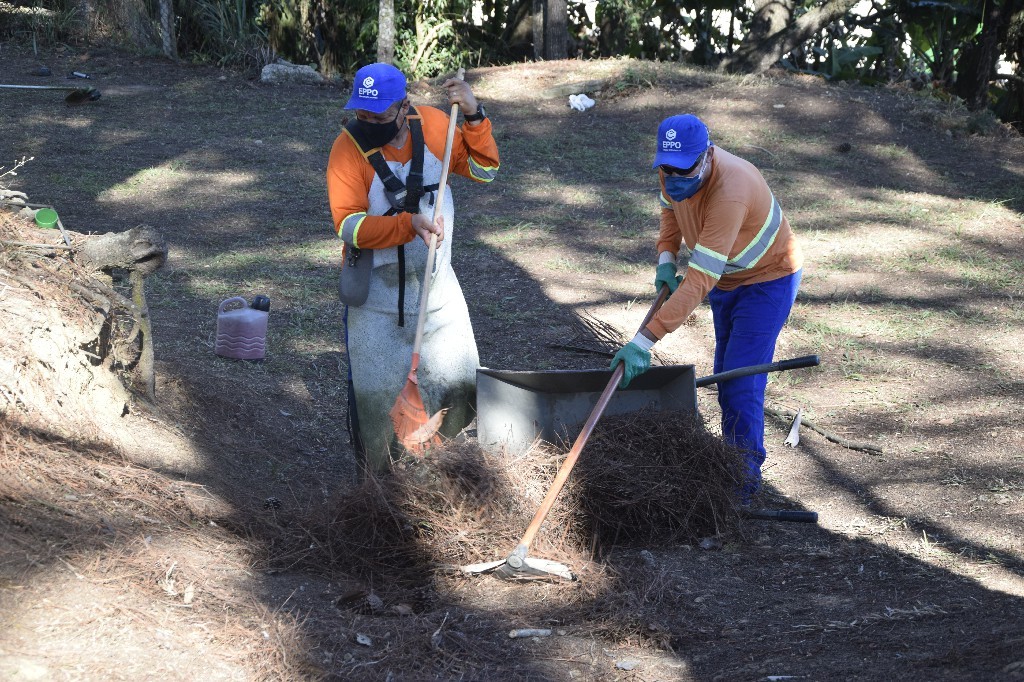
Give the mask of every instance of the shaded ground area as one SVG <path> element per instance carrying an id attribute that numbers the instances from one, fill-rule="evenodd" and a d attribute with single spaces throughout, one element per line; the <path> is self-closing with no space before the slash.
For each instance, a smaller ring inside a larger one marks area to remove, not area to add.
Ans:
<path id="1" fill-rule="evenodd" d="M 344 495 L 355 477 L 345 426 L 345 358 L 335 284 L 339 248 L 330 228 L 323 174 L 347 87 L 263 86 L 244 74 L 150 60 L 102 48 L 40 54 L 5 43 L 0 50 L 7 80 L 33 84 L 38 66 L 91 73 L 104 98 L 72 109 L 46 92 L 5 94 L 0 165 L 36 157 L 4 184 L 58 210 L 66 227 L 81 233 L 123 231 L 143 222 L 161 230 L 170 245 L 169 263 L 146 285 L 156 341 L 157 405 L 134 402 L 121 419 L 65 434 L 45 419 L 14 427 L 27 414 L 11 394 L 3 392 L 0 587 L 0 671 L 14 679 L 378 679 L 753 680 L 776 676 L 817 679 L 991 680 L 1024 677 L 1022 394 L 1024 147 L 1019 138 L 950 104 L 897 88 L 871 89 L 787 76 L 746 79 L 632 61 L 560 62 L 471 70 L 467 77 L 489 110 L 503 156 L 499 180 L 485 188 L 456 179 L 455 265 L 470 305 L 483 366 L 533 370 L 603 367 L 607 357 L 570 350 L 574 316 L 586 311 L 630 336 L 650 303 L 657 218 L 656 179 L 649 170 L 653 130 L 669 114 L 692 110 L 710 123 L 715 143 L 759 165 L 803 242 L 807 259 L 804 286 L 776 357 L 821 354 L 821 367 L 772 376 L 768 404 L 803 412 L 827 433 L 881 448 L 881 456 L 842 447 L 806 428 L 796 449 L 782 446 L 789 423 L 769 421 L 768 507 L 816 510 L 818 526 L 749 521 L 716 542 L 611 548 L 600 574 L 573 585 L 515 585 L 439 572 L 414 589 L 289 559 L 296 547 L 283 541 Z M 212 354 L 217 304 L 232 295 L 271 297 L 269 357 L 261 364 L 229 362 Z M 706 307 L 658 348 L 666 363 L 695 364 L 698 376 L 710 373 L 713 337 Z M 30 299 L 2 262 L 5 338 L 20 327 L 10 302 Z M 574 83 L 585 86 L 598 105 L 583 114 L 566 106 Z M 700 411 L 715 429 L 714 389 L 698 389 Z M 510 629 L 551 628 L 549 637 L 509 639 Z M 434 83 L 414 87 L 417 102 L 435 102 Z"/>

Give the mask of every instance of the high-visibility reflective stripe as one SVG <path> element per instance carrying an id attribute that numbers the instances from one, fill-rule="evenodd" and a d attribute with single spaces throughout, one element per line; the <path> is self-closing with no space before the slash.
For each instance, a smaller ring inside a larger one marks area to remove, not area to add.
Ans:
<path id="1" fill-rule="evenodd" d="M 483 166 L 479 164 L 470 156 L 468 160 L 468 163 L 471 176 L 475 179 L 484 182 L 489 182 L 493 180 L 497 173 L 498 167 L 493 167 Z"/>
<path id="2" fill-rule="evenodd" d="M 364 212 L 351 214 L 342 220 L 339 232 L 339 237 L 345 242 L 359 249 L 357 238 L 359 228 L 362 222 L 368 215 Z"/>
<path id="3" fill-rule="evenodd" d="M 736 257 L 729 259 L 724 255 L 698 244 L 691 257 L 688 266 L 700 271 L 717 280 L 722 276 L 749 269 L 755 266 L 770 248 L 777 236 L 782 218 L 781 208 L 773 195 L 771 211 L 755 237 Z"/>
<path id="4" fill-rule="evenodd" d="M 782 209 L 772 196 L 771 203 L 771 210 L 754 239 L 733 258 L 729 258 L 704 246 L 698 244 L 690 257 L 689 266 L 706 274 L 715 281 L 721 279 L 723 274 L 730 274 L 754 267 L 768 251 L 778 235 L 778 229 L 782 222 Z"/>
<path id="5" fill-rule="evenodd" d="M 782 216 L 781 207 L 772 195 L 772 205 L 770 213 L 765 222 L 751 243 L 726 264 L 724 273 L 727 274 L 751 268 L 764 256 L 774 242 L 781 224 Z"/>
<path id="6" fill-rule="evenodd" d="M 664 192 L 659 192 L 659 201 L 661 208 L 671 208 L 672 205 L 669 199 Z"/>
<path id="7" fill-rule="evenodd" d="M 688 268 L 693 268 L 703 273 L 716 280 L 720 279 L 724 270 L 727 259 L 725 255 L 718 253 L 699 244 L 698 243 L 693 251 L 688 263 Z"/>

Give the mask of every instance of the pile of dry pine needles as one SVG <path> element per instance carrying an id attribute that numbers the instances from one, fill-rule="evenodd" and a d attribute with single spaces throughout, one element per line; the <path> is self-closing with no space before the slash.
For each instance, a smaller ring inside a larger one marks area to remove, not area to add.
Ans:
<path id="1" fill-rule="evenodd" d="M 355 488 L 346 490 L 299 522 L 295 539 L 272 560 L 276 564 L 337 572 L 376 583 L 413 587 L 430 581 L 435 571 L 456 574 L 458 566 L 504 558 L 516 545 L 546 493 L 564 455 L 564 449 L 540 443 L 520 457 L 484 452 L 471 441 L 437 447 L 422 459 L 402 459 L 386 477 L 370 477 Z M 532 546 L 529 554 L 569 564 L 584 579 L 603 573 L 593 550 L 611 551 L 618 547 L 664 547 L 737 530 L 739 515 L 734 498 L 742 454 L 708 431 L 697 414 L 647 412 L 608 418 L 600 422 L 588 442 L 573 473 Z"/>
<path id="2" fill-rule="evenodd" d="M 574 473 L 571 491 L 577 509 L 576 520 L 585 535 L 594 539 L 600 548 L 665 546 L 728 533 L 737 527 L 739 512 L 736 494 L 743 469 L 743 453 L 709 431 L 696 413 L 648 411 L 604 420 L 589 440 Z"/>

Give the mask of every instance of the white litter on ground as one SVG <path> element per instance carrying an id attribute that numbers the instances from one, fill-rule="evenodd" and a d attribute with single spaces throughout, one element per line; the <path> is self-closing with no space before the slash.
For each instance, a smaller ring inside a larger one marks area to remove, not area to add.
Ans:
<path id="1" fill-rule="evenodd" d="M 584 93 L 571 95 L 569 97 L 569 104 L 570 108 L 580 111 L 584 111 L 594 106 L 596 102 Z"/>

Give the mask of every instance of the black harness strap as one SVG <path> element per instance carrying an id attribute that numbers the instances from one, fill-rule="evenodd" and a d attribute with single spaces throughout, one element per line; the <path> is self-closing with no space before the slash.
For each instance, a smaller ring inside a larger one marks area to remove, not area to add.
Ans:
<path id="1" fill-rule="evenodd" d="M 423 168 L 425 152 L 424 138 L 422 128 L 422 120 L 414 107 L 410 107 L 408 118 L 412 140 L 412 160 L 405 184 L 397 178 L 385 160 L 379 147 L 367 149 L 368 144 L 357 124 L 357 120 L 351 121 L 346 125 L 346 129 L 363 155 L 371 165 L 385 187 L 385 193 L 392 207 L 383 215 L 394 215 L 401 212 L 418 213 L 420 200 L 425 193 L 437 191 L 438 184 L 423 186 Z"/>
<path id="2" fill-rule="evenodd" d="M 412 159 L 409 172 L 405 183 L 398 179 L 384 158 L 379 147 L 367 150 L 367 143 L 355 121 L 348 123 L 345 128 L 384 185 L 386 197 L 391 205 L 383 215 L 391 216 L 404 212 L 415 214 L 419 212 L 419 202 L 426 192 L 431 192 L 430 205 L 434 204 L 433 193 L 439 190 L 439 183 L 423 186 L 423 171 L 425 148 L 422 126 L 422 120 L 414 107 L 410 107 L 408 118 L 412 140 Z M 397 249 L 399 272 L 398 315 L 398 327 L 404 327 L 405 273 L 405 258 L 404 245 L 398 245 Z"/>
<path id="3" fill-rule="evenodd" d="M 417 116 L 410 124 L 413 144 L 412 151 L 412 160 L 409 172 L 406 178 L 406 185 L 407 193 L 405 199 L 405 210 L 411 213 L 418 213 L 420 200 L 424 193 L 423 178 L 423 171 L 425 147 L 421 119 Z"/>
<path id="4" fill-rule="evenodd" d="M 405 274 L 406 267 L 404 249 L 404 245 L 397 245 L 398 263 L 398 279 L 399 283 L 398 302 L 398 327 L 404 327 Z"/>

